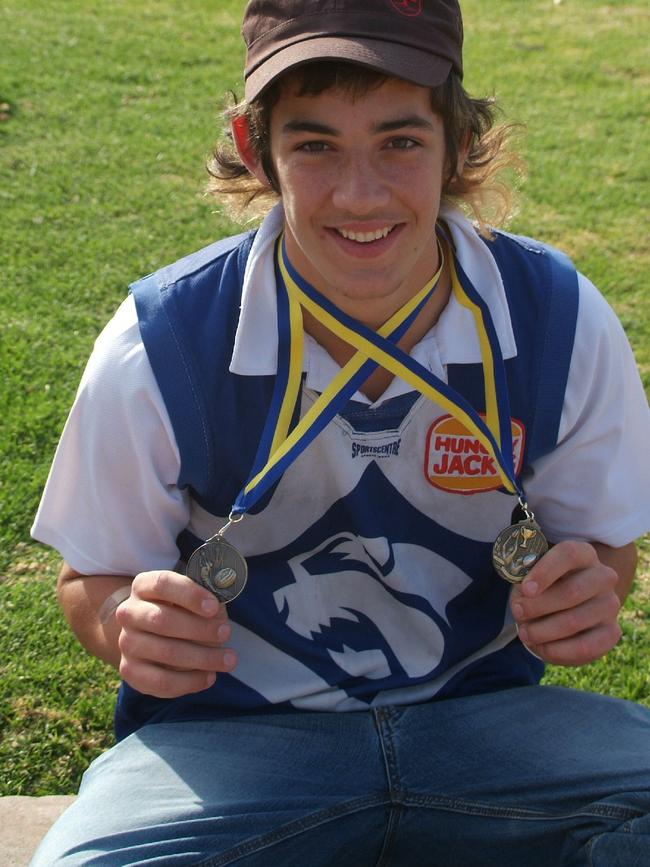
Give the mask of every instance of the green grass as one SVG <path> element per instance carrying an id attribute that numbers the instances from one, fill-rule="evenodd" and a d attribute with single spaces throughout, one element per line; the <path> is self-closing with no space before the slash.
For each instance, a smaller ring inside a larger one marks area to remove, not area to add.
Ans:
<path id="1" fill-rule="evenodd" d="M 53 598 L 57 556 L 30 542 L 28 532 L 52 455 L 92 342 L 133 279 L 232 230 L 202 195 L 205 161 L 215 137 L 224 90 L 239 84 L 243 53 L 237 29 L 243 3 L 197 0 L 181 5 L 161 0 L 115 0 L 107 5 L 90 0 L 5 0 L 0 9 L 3 49 L 0 55 L 0 254 L 2 265 L 0 336 L 0 650 L 0 794 L 73 792 L 88 760 L 111 742 L 112 707 L 117 680 L 116 673 L 84 654 L 66 628 Z M 513 228 L 562 246 L 602 289 L 620 315 L 637 354 L 646 387 L 650 386 L 650 315 L 641 293 L 648 260 L 646 192 L 648 168 L 644 111 L 648 102 L 647 6 L 592 0 L 500 0 L 497 4 L 465 0 L 467 85 L 472 92 L 495 93 L 509 116 L 528 125 L 520 147 L 529 172 Z M 647 618 L 650 607 L 650 544 L 645 540 L 638 587 L 626 606 L 622 644 L 605 660 L 578 670 L 550 670 L 548 680 L 650 703 Z"/>

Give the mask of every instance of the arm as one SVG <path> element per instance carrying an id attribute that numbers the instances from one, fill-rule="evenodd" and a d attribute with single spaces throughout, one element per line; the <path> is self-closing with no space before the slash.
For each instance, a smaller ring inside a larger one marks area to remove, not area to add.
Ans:
<path id="1" fill-rule="evenodd" d="M 86 576 L 77 572 L 64 561 L 60 571 L 57 584 L 57 597 L 69 624 L 82 645 L 92 654 L 119 669 L 120 655 L 118 647 L 119 629 L 114 615 L 105 625 L 100 622 L 99 612 L 105 600 L 119 588 L 130 584 L 133 579 L 126 576 Z"/>
<path id="2" fill-rule="evenodd" d="M 206 689 L 215 682 L 217 672 L 232 670 L 237 663 L 234 651 L 222 647 L 231 635 L 225 608 L 209 592 L 184 575 L 164 570 L 140 573 L 132 580 L 125 576 L 81 575 L 64 562 L 58 581 L 58 597 L 68 622 L 84 647 L 94 655 L 118 668 L 123 679 L 141 692 L 163 698 L 171 698 Z M 104 624 L 98 614 L 108 595 L 130 584 L 131 592 Z"/>
<path id="3" fill-rule="evenodd" d="M 566 541 L 554 546 L 531 571 L 523 583 L 514 589 L 511 598 L 512 611 L 519 628 L 519 636 L 529 649 L 549 663 L 570 666 L 586 664 L 606 654 L 620 640 L 621 632 L 617 619 L 620 608 L 632 585 L 637 561 L 636 546 L 632 542 L 617 549 L 600 543 Z"/>
<path id="4" fill-rule="evenodd" d="M 650 419 L 648 403 L 627 338 L 612 309 L 589 281 L 579 275 L 580 297 L 574 346 L 556 448 L 539 459 L 525 489 L 538 521 L 549 538 L 561 541 L 543 557 L 520 587 L 513 591 L 511 603 L 522 641 L 547 662 L 564 665 L 581 665 L 605 655 L 620 639 L 621 631 L 617 621 L 618 611 L 632 584 L 636 563 L 636 548 L 627 541 L 647 532 L 650 509 L 650 464 L 646 458 Z M 592 543 L 574 541 L 575 535 L 596 540 Z"/>

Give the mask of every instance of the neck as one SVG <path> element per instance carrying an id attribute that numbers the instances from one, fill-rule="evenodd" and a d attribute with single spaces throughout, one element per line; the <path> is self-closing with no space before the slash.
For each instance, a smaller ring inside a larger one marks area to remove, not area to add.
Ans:
<path id="1" fill-rule="evenodd" d="M 422 339 L 438 320 L 449 299 L 451 288 L 450 272 L 448 262 L 445 262 L 437 287 L 412 324 L 397 344 L 407 354 Z M 307 310 L 303 310 L 304 330 L 317 341 L 341 367 L 355 355 L 356 349 L 332 332 Z M 393 379 L 393 375 L 379 366 L 366 381 L 361 391 L 373 402 L 379 399 Z M 378 315 L 368 316 L 368 311 L 357 318 L 361 322 L 376 331 L 386 321 L 406 302 L 402 300 L 398 307 L 394 305 Z M 346 308 L 347 315 L 354 316 L 354 312 Z M 415 295 L 419 289 L 409 294 L 409 298 Z"/>
<path id="2" fill-rule="evenodd" d="M 314 262 L 298 242 L 290 226 L 285 223 L 283 237 L 283 250 L 287 261 L 299 278 L 318 292 L 340 311 L 373 330 L 377 330 L 416 295 L 438 270 L 440 263 L 440 248 L 437 240 L 438 226 L 433 226 L 429 237 L 416 249 L 402 248 L 399 258 L 395 252 L 367 257 L 336 257 L 336 251 L 332 262 L 318 260 Z"/>

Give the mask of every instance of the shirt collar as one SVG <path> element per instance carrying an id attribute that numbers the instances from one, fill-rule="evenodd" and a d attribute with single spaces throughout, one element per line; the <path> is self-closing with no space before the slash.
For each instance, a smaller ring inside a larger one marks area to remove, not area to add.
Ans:
<path id="1" fill-rule="evenodd" d="M 275 375 L 277 368 L 277 309 L 274 266 L 274 243 L 282 229 L 284 217 L 282 206 L 279 202 L 265 218 L 254 240 L 245 269 L 240 314 L 230 366 L 230 372 L 245 375 Z M 502 279 L 494 259 L 470 222 L 458 208 L 444 204 L 439 214 L 449 225 L 459 263 L 489 308 L 504 359 L 516 356 L 516 346 Z M 435 340 L 442 364 L 481 362 L 480 344 L 471 312 L 459 304 L 452 296 L 437 322 L 422 341 Z"/>

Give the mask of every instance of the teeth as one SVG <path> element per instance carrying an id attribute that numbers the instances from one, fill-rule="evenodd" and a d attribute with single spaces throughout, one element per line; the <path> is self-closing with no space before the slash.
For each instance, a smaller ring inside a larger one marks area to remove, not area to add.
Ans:
<path id="1" fill-rule="evenodd" d="M 389 226 L 384 228 L 375 230 L 370 232 L 355 232 L 341 228 L 337 230 L 344 238 L 362 243 L 368 243 L 386 237 L 395 226 Z"/>

